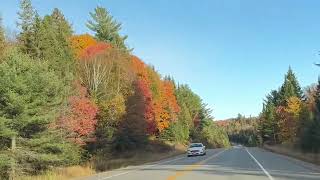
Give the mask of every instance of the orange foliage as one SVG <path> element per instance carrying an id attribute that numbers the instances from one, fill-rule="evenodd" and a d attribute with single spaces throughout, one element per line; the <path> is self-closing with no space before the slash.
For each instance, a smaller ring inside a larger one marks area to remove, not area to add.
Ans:
<path id="1" fill-rule="evenodd" d="M 139 79 L 143 79 L 149 86 L 150 84 L 150 80 L 148 76 L 148 73 L 146 64 L 137 57 L 136 56 L 132 56 L 132 67 L 134 72 L 137 76 Z"/>
<path id="2" fill-rule="evenodd" d="M 70 38 L 70 43 L 71 47 L 74 51 L 75 54 L 77 58 L 80 58 L 83 52 L 87 47 L 92 46 L 96 44 L 97 44 L 97 42 L 91 35 L 87 34 L 83 34 L 81 35 L 75 35 Z"/>
<path id="3" fill-rule="evenodd" d="M 160 89 L 161 91 L 160 99 L 159 100 L 154 102 L 155 112 L 155 120 L 157 124 L 158 131 L 161 132 L 165 129 L 169 127 L 170 122 L 175 121 L 180 110 L 180 108 L 177 102 L 174 92 L 174 88 L 173 84 L 169 81 L 162 81 Z"/>
<path id="4" fill-rule="evenodd" d="M 147 107 L 149 116 L 149 120 L 153 118 L 152 122 L 155 122 L 155 127 L 149 128 L 148 132 L 150 133 L 153 132 L 153 134 L 160 133 L 165 129 L 169 127 L 170 123 L 171 122 L 177 119 L 177 116 L 180 110 L 180 108 L 177 102 L 174 92 L 174 85 L 169 81 L 161 81 L 159 76 L 155 77 L 155 72 L 136 56 L 132 56 L 132 66 L 133 70 L 137 76 L 138 79 L 146 89 L 144 90 L 150 98 L 152 103 L 146 103 Z M 160 83 L 153 82 L 158 80 Z M 154 73 L 149 72 L 153 71 Z M 154 94 L 151 92 L 154 91 Z"/>

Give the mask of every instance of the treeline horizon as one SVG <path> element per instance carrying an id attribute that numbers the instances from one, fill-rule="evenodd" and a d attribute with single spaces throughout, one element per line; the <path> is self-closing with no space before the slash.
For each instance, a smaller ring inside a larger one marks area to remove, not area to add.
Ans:
<path id="1" fill-rule="evenodd" d="M 290 147 L 301 150 L 305 152 L 316 153 L 320 153 L 320 75 L 318 82 L 310 85 L 303 89 L 299 84 L 298 80 L 291 67 L 290 66 L 286 74 L 285 74 L 283 83 L 279 88 L 271 91 L 264 100 L 263 104 L 263 108 L 260 114 L 256 117 L 251 117 L 247 118 L 239 114 L 237 118 L 230 118 L 230 119 L 218 122 L 218 124 L 226 130 L 230 140 L 232 142 L 240 143 L 245 145 L 252 146 L 267 144 L 271 145 L 284 144 Z"/>
<path id="2" fill-rule="evenodd" d="M 82 164 L 96 159 L 102 160 L 128 152 L 141 149 L 147 151 L 150 144 L 157 143 L 165 146 L 167 142 L 186 145 L 190 142 L 197 141 L 202 142 L 211 148 L 224 147 L 230 146 L 226 132 L 213 121 L 212 112 L 198 95 L 192 91 L 188 85 L 176 83 L 172 76 L 161 76 L 154 67 L 146 64 L 138 57 L 132 54 L 132 49 L 128 48 L 126 42 L 127 36 L 120 35 L 121 23 L 117 22 L 104 7 L 96 7 L 90 14 L 90 18 L 85 25 L 93 32 L 94 36 L 87 34 L 74 34 L 72 27 L 59 9 L 54 8 L 51 14 L 40 16 L 33 7 L 30 0 L 21 0 L 17 26 L 20 30 L 15 41 L 6 39 L 4 30 L 0 20 L 0 176 L 5 179 L 13 179 L 25 175 L 35 175 L 54 168 Z"/>

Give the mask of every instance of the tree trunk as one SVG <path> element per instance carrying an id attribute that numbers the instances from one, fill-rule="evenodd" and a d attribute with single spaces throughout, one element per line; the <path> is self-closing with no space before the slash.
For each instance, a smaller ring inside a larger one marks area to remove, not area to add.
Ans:
<path id="1" fill-rule="evenodd" d="M 16 175 L 15 170 L 15 159 L 14 159 L 16 147 L 16 136 L 14 136 L 16 135 L 12 136 L 11 141 L 11 149 L 12 153 L 11 162 L 11 170 L 9 179 L 11 180 L 15 180 L 15 176 L 16 178 L 15 173 Z"/>

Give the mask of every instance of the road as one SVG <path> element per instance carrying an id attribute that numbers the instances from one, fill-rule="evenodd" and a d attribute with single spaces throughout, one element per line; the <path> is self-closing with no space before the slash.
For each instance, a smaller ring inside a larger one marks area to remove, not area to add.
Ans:
<path id="1" fill-rule="evenodd" d="M 257 180 L 316 180 L 314 179 L 320 180 L 320 173 L 316 166 L 281 155 L 269 152 L 259 148 L 248 148 L 240 146 L 236 146 L 229 149 L 219 149 L 207 150 L 207 156 L 191 157 L 186 157 L 186 155 L 181 155 L 151 164 L 139 166 L 130 167 L 99 174 L 85 179 L 88 180 Z"/>

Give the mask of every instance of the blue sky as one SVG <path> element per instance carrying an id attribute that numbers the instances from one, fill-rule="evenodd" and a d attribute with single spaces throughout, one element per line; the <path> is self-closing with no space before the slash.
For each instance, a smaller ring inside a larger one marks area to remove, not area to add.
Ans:
<path id="1" fill-rule="evenodd" d="M 195 92 L 201 96 L 206 103 L 214 110 L 213 114 L 217 120 L 236 116 L 238 112 L 247 115 L 258 115 L 262 107 L 262 100 L 269 91 L 281 85 L 284 74 L 290 65 L 295 72 L 302 86 L 306 86 L 316 81 L 320 70 L 312 64 L 319 61 L 318 51 L 320 50 L 320 1 L 316 0 L 301 1 L 297 0 L 222 0 L 201 0 L 197 1 L 191 0 L 163 0 L 159 1 L 141 0 L 107 0 L 103 1 L 87 0 L 33 0 L 33 5 L 41 15 L 47 14 L 55 7 L 61 9 L 67 18 L 72 24 L 76 33 L 89 32 L 84 23 L 89 19 L 89 12 L 99 5 L 107 8 L 115 18 L 122 23 L 123 29 L 121 33 L 129 35 L 127 44 L 134 49 L 134 53 L 146 62 L 154 65 L 162 75 L 169 74 L 174 76 L 176 80 L 182 83 L 188 83 Z M 4 26 L 14 30 L 17 18 L 18 0 L 0 0 L 0 12 L 4 20 Z"/>

